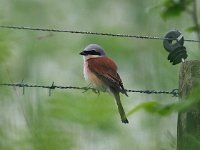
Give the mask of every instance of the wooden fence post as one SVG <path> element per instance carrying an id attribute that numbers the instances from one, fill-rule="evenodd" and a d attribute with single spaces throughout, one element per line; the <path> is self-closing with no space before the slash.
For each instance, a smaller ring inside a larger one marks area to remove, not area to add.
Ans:
<path id="1" fill-rule="evenodd" d="M 179 112 L 178 116 L 177 133 L 177 150 L 200 150 L 200 102 L 199 102 L 194 104 L 196 105 L 191 109 L 187 111 L 185 111 Z M 180 101 L 185 102 L 183 101 L 191 100 L 193 95 L 192 96 L 193 91 L 197 91 L 195 93 L 195 100 L 199 100 L 200 101 L 200 61 L 186 61 L 186 62 L 182 64 L 180 72 L 179 81 L 179 83 Z"/>

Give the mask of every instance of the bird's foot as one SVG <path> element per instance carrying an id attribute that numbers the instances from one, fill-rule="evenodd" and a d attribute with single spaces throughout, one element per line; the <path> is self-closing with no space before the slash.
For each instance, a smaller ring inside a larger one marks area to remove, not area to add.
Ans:
<path id="1" fill-rule="evenodd" d="M 100 94 L 100 91 L 96 89 L 92 89 L 92 90 L 96 95 L 97 93 L 99 97 Z"/>
<path id="2" fill-rule="evenodd" d="M 88 91 L 89 90 L 93 89 L 92 87 L 91 89 L 91 84 L 90 84 L 82 89 L 85 90 L 81 93 L 84 93 Z"/>
<path id="3" fill-rule="evenodd" d="M 89 90 L 91 90 L 96 94 L 100 95 L 100 91 L 92 87 L 91 84 L 90 84 L 82 89 L 85 90 L 81 93 L 84 93 L 88 91 Z"/>

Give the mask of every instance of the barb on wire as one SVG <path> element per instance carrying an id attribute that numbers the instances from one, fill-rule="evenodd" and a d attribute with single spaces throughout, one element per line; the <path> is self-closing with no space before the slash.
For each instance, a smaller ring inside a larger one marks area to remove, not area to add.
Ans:
<path id="1" fill-rule="evenodd" d="M 1 28 L 13 29 L 22 30 L 40 31 L 45 32 L 61 32 L 66 33 L 79 34 L 90 35 L 105 36 L 120 37 L 133 38 L 142 39 L 146 39 L 163 40 L 165 39 L 170 40 L 177 40 L 172 38 L 167 38 L 155 36 L 148 36 L 138 35 L 122 34 L 107 33 L 95 32 L 86 31 L 70 30 L 53 29 L 41 28 L 28 27 L 18 26 L 12 26 L 0 25 Z M 184 39 L 184 41 L 191 42 L 200 42 L 199 40 L 189 39 Z"/>
<path id="2" fill-rule="evenodd" d="M 20 83 L 4 83 L 0 84 L 0 86 L 7 86 L 18 87 L 23 88 L 23 93 L 24 95 L 25 87 L 30 88 L 44 88 L 49 89 L 49 96 L 51 96 L 51 90 L 56 89 L 67 89 L 84 90 L 84 91 L 91 90 L 96 91 L 96 89 L 89 87 L 85 87 L 69 86 L 58 86 L 54 84 L 54 81 L 50 86 L 42 85 L 35 85 L 27 84 L 22 82 Z M 174 97 L 178 97 L 179 95 L 178 89 L 174 89 L 171 91 L 167 91 L 151 90 L 130 90 L 126 89 L 127 92 L 137 93 L 152 94 L 164 94 L 173 95 Z"/>

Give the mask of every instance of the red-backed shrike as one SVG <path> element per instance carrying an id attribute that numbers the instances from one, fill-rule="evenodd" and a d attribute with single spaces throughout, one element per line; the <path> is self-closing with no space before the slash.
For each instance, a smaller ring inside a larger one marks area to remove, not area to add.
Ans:
<path id="1" fill-rule="evenodd" d="M 83 55 L 84 63 L 84 76 L 85 78 L 92 86 L 94 88 L 101 91 L 106 91 L 111 93 L 114 95 L 123 124 L 124 123 L 128 123 L 128 121 L 122 105 L 120 100 L 120 96 L 119 93 L 126 94 L 124 95 L 128 96 L 125 89 L 124 89 L 122 81 L 118 73 L 117 72 L 117 66 L 115 62 L 111 59 L 107 57 L 102 47 L 96 44 L 89 44 L 79 55 Z"/>

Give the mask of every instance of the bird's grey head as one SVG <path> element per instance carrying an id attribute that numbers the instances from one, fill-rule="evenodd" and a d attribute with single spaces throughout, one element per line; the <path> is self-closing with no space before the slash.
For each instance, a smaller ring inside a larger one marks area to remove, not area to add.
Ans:
<path id="1" fill-rule="evenodd" d="M 87 46 L 80 54 L 80 55 L 89 56 L 87 55 L 94 56 L 105 56 L 106 55 L 103 48 L 97 44 L 91 44 Z"/>

